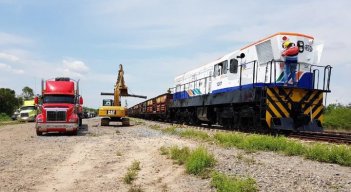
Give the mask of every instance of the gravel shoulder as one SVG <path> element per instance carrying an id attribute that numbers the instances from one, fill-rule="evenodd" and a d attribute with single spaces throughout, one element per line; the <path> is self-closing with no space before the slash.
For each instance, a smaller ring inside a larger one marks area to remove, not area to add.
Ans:
<path id="1" fill-rule="evenodd" d="M 132 186 L 123 182 L 123 177 L 134 160 L 140 161 L 141 168 L 133 185 L 139 186 L 145 191 L 215 191 L 210 184 L 210 179 L 203 179 L 186 174 L 183 167 L 173 164 L 171 160 L 160 154 L 159 150 L 160 146 L 186 146 L 193 148 L 202 145 L 209 149 L 215 156 L 218 162 L 215 169 L 227 174 L 237 176 L 250 176 L 256 180 L 260 191 L 351 191 L 351 168 L 333 164 L 321 163 L 304 159 L 300 157 L 290 157 L 270 152 L 245 153 L 244 151 L 232 148 L 228 149 L 212 144 L 204 143 L 165 134 L 149 128 L 150 125 L 158 123 L 146 121 L 142 124 L 129 127 L 122 127 L 117 125 L 108 127 L 101 127 L 98 119 L 89 119 L 82 121 L 86 128 L 79 132 L 79 136 L 69 136 L 53 134 L 41 137 L 35 136 L 34 123 L 0 126 L 0 191 L 128 191 Z"/>

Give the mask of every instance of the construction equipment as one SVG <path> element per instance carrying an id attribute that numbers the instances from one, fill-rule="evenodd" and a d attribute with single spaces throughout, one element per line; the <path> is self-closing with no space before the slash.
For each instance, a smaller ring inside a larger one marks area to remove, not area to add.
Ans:
<path id="1" fill-rule="evenodd" d="M 108 126 L 111 121 L 114 122 L 122 122 L 122 126 L 126 126 L 130 125 L 129 120 L 127 116 L 127 108 L 121 106 L 121 97 L 134 97 L 146 99 L 148 97 L 144 96 L 131 94 L 128 93 L 128 89 L 125 83 L 124 78 L 124 73 L 122 64 L 120 64 L 119 67 L 118 75 L 116 83 L 114 87 L 114 93 L 111 93 L 101 92 L 101 95 L 112 96 L 114 96 L 114 100 L 108 100 L 108 102 L 107 103 L 104 99 L 103 106 L 99 108 L 99 116 L 102 117 L 101 120 L 101 125 L 104 126 Z"/>

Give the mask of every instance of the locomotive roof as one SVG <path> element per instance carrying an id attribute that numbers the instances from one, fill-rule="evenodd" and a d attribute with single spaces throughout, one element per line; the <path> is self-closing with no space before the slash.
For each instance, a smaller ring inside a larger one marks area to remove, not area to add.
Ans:
<path id="1" fill-rule="evenodd" d="M 250 44 L 240 49 L 241 50 L 245 49 L 252 46 L 260 43 L 264 41 L 274 37 L 278 35 L 282 35 L 297 36 L 304 37 L 312 39 L 314 39 L 314 37 L 307 35 L 299 33 L 285 32 L 279 32 L 277 33 L 276 33 L 260 40 Z"/>
<path id="2" fill-rule="evenodd" d="M 252 46 L 253 46 L 267 40 L 279 35 L 296 36 L 304 37 L 312 39 L 314 39 L 314 37 L 307 35 L 299 33 L 289 32 L 278 32 L 274 34 L 264 38 L 260 40 L 245 46 L 238 50 L 236 50 L 224 55 L 221 57 L 211 62 L 197 67 L 193 69 L 176 76 L 175 79 L 182 77 L 182 76 L 191 71 L 194 71 L 198 69 L 200 70 L 202 67 L 206 67 L 208 65 L 212 65 L 218 62 L 220 62 L 225 59 L 228 58 L 234 54 Z"/>

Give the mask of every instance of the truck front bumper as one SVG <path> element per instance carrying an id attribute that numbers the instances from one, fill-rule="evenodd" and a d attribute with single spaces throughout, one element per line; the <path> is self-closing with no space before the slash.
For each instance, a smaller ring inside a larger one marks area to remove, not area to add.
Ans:
<path id="1" fill-rule="evenodd" d="M 70 132 L 78 130 L 78 126 L 79 127 L 77 123 L 37 123 L 36 126 L 36 130 L 40 132 Z"/>
<path id="2" fill-rule="evenodd" d="M 22 122 L 33 121 L 34 122 L 36 117 L 34 116 L 30 116 L 32 117 L 19 117 L 18 120 Z"/>

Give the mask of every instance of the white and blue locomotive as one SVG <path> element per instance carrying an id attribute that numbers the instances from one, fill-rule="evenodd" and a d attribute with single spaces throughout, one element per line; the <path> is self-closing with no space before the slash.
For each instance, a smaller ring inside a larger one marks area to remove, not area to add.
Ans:
<path id="1" fill-rule="evenodd" d="M 298 130 L 321 131 L 323 118 L 323 93 L 330 92 L 329 86 L 331 66 L 319 66 L 323 45 L 315 42 L 314 38 L 305 34 L 281 32 L 270 36 L 224 56 L 212 62 L 178 76 L 175 79 L 175 86 L 172 90 L 173 94 L 173 102 L 170 106 L 171 118 L 191 123 L 200 123 L 219 124 L 229 128 L 244 128 L 255 129 L 259 127 L 265 127 L 282 130 Z M 281 55 L 284 50 L 284 43 L 289 41 L 298 48 L 296 72 L 291 74 L 284 74 L 285 58 Z M 287 75 L 286 82 L 284 82 L 284 75 Z"/>

